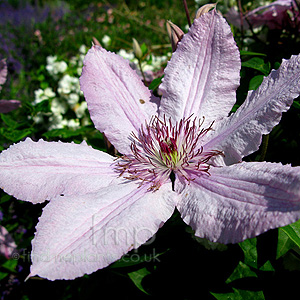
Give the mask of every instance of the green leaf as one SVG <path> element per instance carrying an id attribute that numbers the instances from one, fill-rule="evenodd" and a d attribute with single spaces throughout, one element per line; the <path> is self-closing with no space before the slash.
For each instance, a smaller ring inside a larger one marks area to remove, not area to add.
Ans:
<path id="1" fill-rule="evenodd" d="M 42 82 L 41 83 L 40 85 L 41 89 L 45 90 L 43 89 L 45 89 L 49 87 L 49 86 L 48 82 L 44 82 L 46 81 Z"/>
<path id="2" fill-rule="evenodd" d="M 0 199 L 0 204 L 2 204 L 8 201 L 10 201 L 12 196 L 8 195 L 9 194 L 4 194 Z"/>
<path id="3" fill-rule="evenodd" d="M 230 276 L 226 281 L 227 285 L 228 284 L 238 279 L 249 277 L 257 277 L 257 275 L 254 271 L 253 272 L 249 266 L 240 261 L 239 263 L 233 272 Z"/>
<path id="4" fill-rule="evenodd" d="M 298 101 L 294 101 L 292 105 L 294 105 L 292 106 L 298 109 L 300 109 L 300 103 Z"/>
<path id="5" fill-rule="evenodd" d="M 50 131 L 43 134 L 44 137 L 49 138 L 57 137 L 68 138 L 80 135 L 86 132 L 86 128 L 84 127 L 74 130 L 74 129 L 63 128 L 61 129 L 55 129 Z"/>
<path id="6" fill-rule="evenodd" d="M 7 277 L 9 273 L 4 272 L 0 272 L 0 281 L 6 277 Z"/>
<path id="7" fill-rule="evenodd" d="M 241 106 L 238 104 L 234 104 L 233 108 L 232 108 L 231 112 L 236 112 L 236 110 Z"/>
<path id="8" fill-rule="evenodd" d="M 144 42 L 140 47 L 142 51 L 143 56 L 147 54 L 148 52 L 148 48 L 146 44 Z"/>
<path id="9" fill-rule="evenodd" d="M 253 239 L 248 239 L 240 243 L 239 244 L 244 253 L 244 263 L 252 267 L 257 268 L 257 250 L 256 245 L 257 241 L 256 238 L 251 238 Z"/>
<path id="10" fill-rule="evenodd" d="M 264 75 L 258 75 L 254 77 L 250 80 L 249 85 L 249 90 L 256 90 L 261 84 L 264 78 Z"/>
<path id="11" fill-rule="evenodd" d="M 32 131 L 31 129 L 15 130 L 14 130 L 10 128 L 6 129 L 4 128 L 0 128 L 0 134 L 1 134 L 6 138 L 14 142 L 17 142 L 28 136 L 32 133 Z"/>
<path id="12" fill-rule="evenodd" d="M 15 259 L 11 259 L 7 260 L 3 265 L 2 263 L 1 267 L 6 269 L 10 271 L 15 273 L 16 271 L 15 269 L 18 263 L 19 262 Z"/>
<path id="13" fill-rule="evenodd" d="M 146 292 L 142 285 L 142 281 L 144 278 L 146 276 L 152 273 L 145 268 L 143 268 L 136 271 L 129 273 L 128 274 L 129 277 L 138 288 L 143 292 L 148 295 L 150 294 Z"/>
<path id="14" fill-rule="evenodd" d="M 264 265 L 259 268 L 260 271 L 275 271 L 275 270 L 270 261 L 268 259 Z"/>
<path id="15" fill-rule="evenodd" d="M 294 223 L 281 228 L 294 243 L 299 247 L 300 247 L 300 220 Z"/>
<path id="16" fill-rule="evenodd" d="M 242 62 L 242 66 L 245 67 L 251 68 L 257 70 L 261 72 L 265 75 L 268 75 L 270 71 L 271 67 L 269 62 L 267 63 L 265 63 L 263 59 L 258 57 L 254 57 L 248 60 L 249 61 Z"/>
<path id="17" fill-rule="evenodd" d="M 245 55 L 254 56 L 267 56 L 266 54 L 254 52 L 246 51 L 241 50 L 240 53 L 241 56 Z"/>
<path id="18" fill-rule="evenodd" d="M 216 299 L 221 300 L 263 300 L 265 299 L 264 295 L 262 291 L 252 291 L 236 289 L 233 288 L 233 293 L 220 294 L 220 293 L 211 293 Z"/>
<path id="19" fill-rule="evenodd" d="M 2 120 L 5 124 L 13 129 L 17 128 L 19 124 L 19 123 L 14 120 L 9 114 L 0 114 Z"/>
<path id="20" fill-rule="evenodd" d="M 37 112 L 49 112 L 51 111 L 50 107 L 50 103 L 48 99 L 46 100 L 44 100 L 40 102 L 34 106 L 34 111 Z"/>
<path id="21" fill-rule="evenodd" d="M 38 75 L 37 80 L 42 82 L 43 81 L 45 80 L 45 76 L 43 74 L 39 74 L 41 75 Z"/>
<path id="22" fill-rule="evenodd" d="M 156 78 L 151 82 L 148 88 L 150 89 L 148 90 L 156 90 L 159 86 L 161 83 L 163 76 L 162 77 Z"/>
<path id="23" fill-rule="evenodd" d="M 295 247 L 295 244 L 289 237 L 282 229 L 283 228 L 279 228 L 278 233 L 278 241 L 277 246 L 276 259 L 280 258 L 282 256 L 288 252 L 288 251 L 294 247 Z"/>

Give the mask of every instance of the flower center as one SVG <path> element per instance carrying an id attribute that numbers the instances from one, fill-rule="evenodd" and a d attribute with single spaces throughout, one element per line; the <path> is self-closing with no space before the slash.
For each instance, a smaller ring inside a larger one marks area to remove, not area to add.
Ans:
<path id="1" fill-rule="evenodd" d="M 131 139 L 131 148 L 132 154 L 124 156 L 119 161 L 117 165 L 117 170 L 126 178 L 132 180 L 141 180 L 141 185 L 145 182 L 151 182 L 150 190 L 157 190 L 165 182 L 170 178 L 174 184 L 175 178 L 183 182 L 188 182 L 192 181 L 197 177 L 209 174 L 209 161 L 211 157 L 222 154 L 222 152 L 214 150 L 210 151 L 204 151 L 201 141 L 203 137 L 212 127 L 213 123 L 207 129 L 201 128 L 204 120 L 202 121 L 196 118 L 185 118 L 174 124 L 173 125 L 171 119 L 167 120 L 165 118 L 162 120 L 155 116 L 149 122 L 142 126 L 137 135 L 132 134 Z"/>

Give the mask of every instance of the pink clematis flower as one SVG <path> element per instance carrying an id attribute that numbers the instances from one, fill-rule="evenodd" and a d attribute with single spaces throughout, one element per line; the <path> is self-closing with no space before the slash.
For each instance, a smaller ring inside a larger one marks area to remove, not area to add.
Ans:
<path id="1" fill-rule="evenodd" d="M 262 26 L 266 26 L 272 29 L 282 29 L 288 26 L 295 27 L 297 24 L 299 18 L 299 14 L 295 0 L 278 0 L 264 6 L 261 6 L 253 10 L 246 13 L 242 20 L 244 29 L 249 29 L 250 25 L 254 28 Z M 241 20 L 239 12 L 233 8 L 231 8 L 226 15 L 227 20 L 232 24 L 237 27 L 241 28 Z"/>
<path id="2" fill-rule="evenodd" d="M 138 76 L 124 59 L 98 46 L 93 46 L 86 56 L 80 81 L 93 122 L 123 156 L 117 159 L 107 154 L 92 148 L 85 143 L 80 144 L 26 140 L 10 147 L 0 155 L 0 186 L 8 193 L 19 199 L 36 203 L 49 200 L 40 218 L 32 244 L 32 263 L 30 276 L 38 275 L 50 279 L 71 279 L 93 272 L 110 264 L 132 249 L 148 241 L 170 217 L 176 206 L 184 221 L 194 229 L 197 236 L 221 243 L 235 243 L 258 235 L 270 229 L 292 223 L 300 218 L 300 168 L 269 162 L 242 162 L 242 158 L 257 150 L 261 142 L 262 134 L 269 133 L 300 92 L 300 56 L 294 56 L 289 60 L 284 60 L 279 70 L 271 72 L 257 91 L 250 91 L 244 103 L 234 114 L 228 115 L 236 100 L 235 94 L 239 83 L 240 62 L 239 53 L 228 23 L 214 10 L 196 19 L 188 33 L 184 35 L 166 69 L 161 89 L 163 94 L 160 102 L 154 98 Z"/>

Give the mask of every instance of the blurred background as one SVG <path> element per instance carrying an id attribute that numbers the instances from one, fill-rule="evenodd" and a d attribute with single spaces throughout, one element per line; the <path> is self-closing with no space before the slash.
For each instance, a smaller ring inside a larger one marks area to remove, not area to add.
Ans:
<path id="1" fill-rule="evenodd" d="M 140 1 L 126 0 L 104 1 L 82 0 L 65 1 L 47 0 L 0 0 L 0 151 L 26 138 L 80 143 L 85 140 L 96 149 L 107 151 L 104 137 L 93 127 L 79 84 L 84 57 L 93 42 L 129 60 L 132 68 L 136 70 L 146 85 L 156 93 L 163 75 L 163 71 L 172 55 L 171 43 L 166 29 L 166 21 L 170 20 L 186 32 L 189 28 L 182 0 L 156 0 Z M 295 292 L 299 293 L 297 283 L 300 279 L 300 233 L 299 226 L 273 230 L 254 239 L 235 245 L 214 244 L 195 237 L 191 229 L 182 222 L 177 211 L 157 234 L 153 242 L 129 253 L 124 258 L 105 269 L 72 281 L 50 281 L 35 277 L 23 282 L 29 273 L 31 244 L 36 224 L 45 204 L 34 205 L 17 200 L 1 191 L 0 198 L 0 300 L 13 299 L 29 300 L 42 299 L 108 299 L 120 297 L 124 299 L 164 298 L 183 299 L 271 299 L 282 296 L 286 299 Z M 249 90 L 256 89 L 271 70 L 279 67 L 283 59 L 300 53 L 299 30 L 300 26 L 299 3 L 295 0 L 268 1 L 224 0 L 218 2 L 217 8 L 229 22 L 241 54 L 242 63 L 241 80 L 233 113 L 244 100 Z M 299 129 L 300 109 L 299 99 L 296 99 L 290 110 L 284 114 L 282 121 L 265 140 L 268 146 L 251 155 L 247 160 L 265 160 L 300 165 L 300 133 Z M 210 1 L 186 0 L 192 21 L 198 8 Z M 143 53 L 139 58 L 134 51 L 132 38 L 136 39 Z M 290 233 L 293 228 L 295 235 Z"/>

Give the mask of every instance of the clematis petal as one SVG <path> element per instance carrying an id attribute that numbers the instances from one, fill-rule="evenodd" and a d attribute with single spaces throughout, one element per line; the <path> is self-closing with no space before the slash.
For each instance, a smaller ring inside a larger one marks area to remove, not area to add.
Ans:
<path id="1" fill-rule="evenodd" d="M 8 71 L 7 70 L 7 66 L 6 61 L 7 60 L 4 59 L 0 60 L 0 90 L 1 92 L 2 86 L 6 81 Z"/>
<path id="2" fill-rule="evenodd" d="M 97 193 L 89 194 L 82 196 L 71 196 L 54 199 L 44 209 L 36 229 L 36 234 L 32 244 L 32 264 L 30 276 L 38 275 L 52 280 L 59 279 L 73 279 L 82 275 L 91 273 L 106 266 L 122 257 L 126 253 L 149 240 L 171 215 L 175 206 L 171 197 L 170 186 L 165 186 L 155 192 L 148 192 L 145 186 L 138 188 L 136 183 L 132 182 L 127 183 L 121 182 L 120 184 L 108 186 Z"/>
<path id="3" fill-rule="evenodd" d="M 224 151 L 224 160 L 227 165 L 240 161 L 243 157 L 248 155 L 257 150 L 261 142 L 262 135 L 270 133 L 273 127 L 279 123 L 283 112 L 287 111 L 295 98 L 300 94 L 300 55 L 296 56 L 292 56 L 290 60 L 283 60 L 280 68 L 271 72 L 269 76 L 265 78 L 260 87 L 254 91 L 250 91 L 243 105 L 233 114 L 229 117 L 217 123 L 215 128 L 207 136 L 208 142 L 204 144 L 206 149 L 214 149 Z"/>
<path id="4" fill-rule="evenodd" d="M 109 141 L 113 144 L 118 151 L 124 154 L 130 154 L 130 142 L 128 138 L 131 132 L 136 132 L 145 121 L 150 119 L 150 116 L 155 114 L 157 110 L 157 105 L 151 99 L 151 93 L 143 84 L 136 72 L 130 68 L 129 63 L 125 59 L 98 46 L 93 46 L 85 57 L 83 70 L 80 80 L 81 88 L 84 94 L 92 120 L 99 131 L 104 132 Z"/>
<path id="5" fill-rule="evenodd" d="M 67 195 L 80 194 L 84 194 L 97 191 L 101 188 L 111 183 L 117 175 L 114 172 L 111 167 L 114 158 L 106 153 L 96 150 L 84 143 L 80 144 L 56 142 L 48 142 L 41 140 L 34 142 L 28 137 L 25 141 L 14 145 L 0 154 L 0 187 L 10 194 L 21 200 L 29 201 L 36 203 L 51 199 L 62 194 Z"/>
<path id="6" fill-rule="evenodd" d="M 195 20 L 188 33 L 184 35 L 166 68 L 163 82 L 160 87 L 163 96 L 159 110 L 160 115 L 165 115 L 172 118 L 177 121 L 184 117 L 188 117 L 192 114 L 199 116 L 204 116 L 207 123 L 228 115 L 236 100 L 235 93 L 239 84 L 240 64 L 239 52 L 234 40 L 229 26 L 223 18 L 214 10 L 203 15 L 198 19 Z"/>
<path id="7" fill-rule="evenodd" d="M 6 228 L 0 225 L 0 255 L 5 256 L 8 260 L 17 248 L 17 245 L 16 245 L 14 240 Z"/>
<path id="8" fill-rule="evenodd" d="M 207 238 L 211 241 L 225 243 L 234 243 L 239 242 L 245 239 L 254 237 L 270 229 L 287 225 L 300 219 L 300 167 L 292 167 L 285 165 L 263 162 L 265 163 L 255 162 L 248 163 L 244 162 L 229 167 L 213 168 L 210 169 L 211 176 L 208 176 L 197 179 L 196 182 L 189 185 L 181 192 L 181 200 L 179 201 L 178 208 L 185 222 L 190 225 L 194 229 L 197 236 Z"/>
<path id="9" fill-rule="evenodd" d="M 0 113 L 7 113 L 18 108 L 21 104 L 21 102 L 17 100 L 0 100 Z"/>

